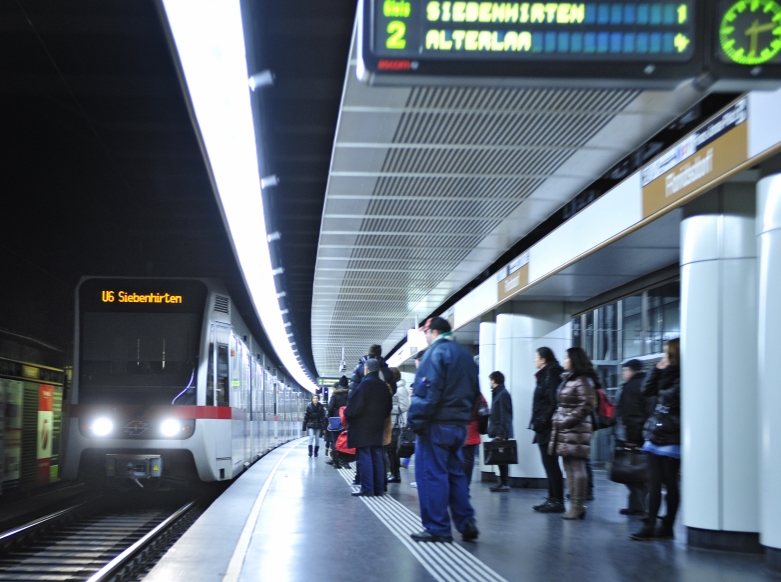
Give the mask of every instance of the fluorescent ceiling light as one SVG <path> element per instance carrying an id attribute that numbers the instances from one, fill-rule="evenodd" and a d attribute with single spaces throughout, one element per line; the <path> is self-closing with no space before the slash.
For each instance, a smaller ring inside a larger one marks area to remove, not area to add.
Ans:
<path id="1" fill-rule="evenodd" d="M 277 294 L 268 243 L 279 238 L 278 233 L 266 233 L 249 85 L 245 44 L 239 0 L 162 0 L 184 74 L 190 98 L 238 260 L 260 321 L 279 359 L 300 385 L 313 393 L 317 388 L 295 357 L 284 324 L 278 300 L 284 293 Z"/>

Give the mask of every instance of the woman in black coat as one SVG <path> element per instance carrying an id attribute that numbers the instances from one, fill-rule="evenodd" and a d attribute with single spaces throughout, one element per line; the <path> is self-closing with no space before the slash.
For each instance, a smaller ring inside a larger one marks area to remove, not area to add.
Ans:
<path id="1" fill-rule="evenodd" d="M 536 380 L 536 386 L 533 398 L 532 418 L 529 427 L 535 432 L 534 443 L 539 445 L 543 465 L 546 472 L 548 484 L 548 498 L 544 503 L 533 507 L 536 511 L 544 513 L 563 513 L 565 509 L 564 505 L 563 478 L 557 455 L 552 455 L 548 453 L 552 424 L 552 418 L 557 406 L 557 390 L 561 382 L 561 377 L 563 370 L 551 349 L 547 347 L 541 347 L 535 353 L 533 362 L 538 371 L 535 376 Z"/>
<path id="2" fill-rule="evenodd" d="M 630 538 L 641 541 L 674 538 L 673 527 L 680 500 L 679 486 L 680 458 L 680 351 L 679 340 L 675 339 L 668 342 L 664 347 L 664 355 L 643 384 L 643 393 L 645 397 L 656 397 L 656 408 L 646 424 L 644 430 L 645 443 L 642 448 L 648 455 L 649 503 L 647 524 Z M 666 499 L 667 511 L 661 526 L 656 530 L 656 521 L 661 502 L 661 491 L 663 483 L 666 489 Z"/>
<path id="3" fill-rule="evenodd" d="M 327 426 L 327 421 L 325 408 L 319 401 L 319 395 L 313 395 L 311 403 L 307 406 L 303 422 L 302 429 L 309 437 L 309 457 L 318 456 L 319 448 L 319 442 L 321 433 Z"/>

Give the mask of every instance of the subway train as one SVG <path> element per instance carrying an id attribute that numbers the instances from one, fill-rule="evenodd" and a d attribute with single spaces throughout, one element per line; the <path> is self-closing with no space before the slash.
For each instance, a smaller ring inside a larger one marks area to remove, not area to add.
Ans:
<path id="1" fill-rule="evenodd" d="M 300 425 L 310 394 L 282 375 L 259 348 L 220 281 L 209 279 L 159 279 L 84 277 L 77 286 L 73 377 L 69 423 L 62 476 L 66 479 L 82 479 L 95 486 L 126 486 L 164 489 L 194 483 L 232 480 L 269 450 L 300 435 Z"/>

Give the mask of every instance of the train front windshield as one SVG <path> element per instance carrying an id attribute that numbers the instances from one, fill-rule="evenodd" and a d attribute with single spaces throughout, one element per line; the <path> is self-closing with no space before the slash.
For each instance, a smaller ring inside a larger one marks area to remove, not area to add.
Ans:
<path id="1" fill-rule="evenodd" d="M 79 404 L 111 404 L 160 405 L 169 404 L 189 386 L 191 397 L 177 399 L 176 404 L 194 404 L 194 399 L 206 289 L 199 281 L 132 280 L 90 279 L 80 287 Z"/>

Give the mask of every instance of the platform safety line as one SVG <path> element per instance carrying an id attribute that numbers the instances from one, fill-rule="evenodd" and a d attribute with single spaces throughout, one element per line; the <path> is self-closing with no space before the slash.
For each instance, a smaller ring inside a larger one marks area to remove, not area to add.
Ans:
<path id="1" fill-rule="evenodd" d="M 224 576 L 222 582 L 237 582 L 241 573 L 254 530 L 257 523 L 262 505 L 272 482 L 281 464 L 285 459 L 304 440 L 300 440 L 288 449 L 285 453 L 277 462 L 268 476 L 254 503 L 241 534 Z"/>
<path id="2" fill-rule="evenodd" d="M 365 504 L 416 557 L 429 573 L 439 580 L 447 580 L 466 581 L 483 580 L 487 582 L 508 582 L 506 580 L 458 544 L 452 543 L 421 543 L 411 541 L 409 534 L 422 530 L 422 524 L 419 517 L 398 501 L 387 495 L 380 497 L 360 497 Z M 339 472 L 348 483 L 352 483 L 355 471 L 343 469 Z"/>

